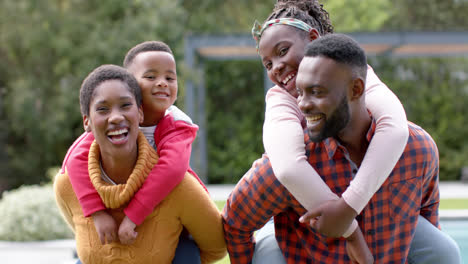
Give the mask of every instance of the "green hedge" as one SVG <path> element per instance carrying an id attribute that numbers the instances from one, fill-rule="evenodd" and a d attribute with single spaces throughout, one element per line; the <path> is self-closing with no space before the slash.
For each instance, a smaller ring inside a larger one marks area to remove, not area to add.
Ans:
<path id="1" fill-rule="evenodd" d="M 250 167 L 253 161 L 260 157 L 263 152 L 263 146 L 261 137 L 264 117 L 264 104 L 263 71 L 260 61 L 228 61 L 224 62 L 216 61 L 207 62 L 205 74 L 207 94 L 206 102 L 208 153 L 208 174 L 210 183 L 236 183 Z"/>
<path id="2" fill-rule="evenodd" d="M 74 237 L 70 228 L 65 222 L 60 213 L 55 201 L 52 185 L 49 184 L 41 186 L 37 185 L 23 186 L 17 189 L 5 192 L 0 202 L 0 236 L 0 240 L 15 241 L 34 241 L 43 240 L 70 239 Z"/>
<path id="3" fill-rule="evenodd" d="M 468 124 L 464 122 L 468 116 L 468 109 L 466 105 L 468 101 L 468 74 L 466 70 L 468 63 L 468 59 L 455 57 L 443 58 L 413 58 L 399 59 L 382 57 L 372 59 L 371 63 L 375 71 L 388 86 L 397 94 L 404 106 L 409 120 L 419 125 L 429 132 L 437 144 L 440 155 L 440 180 L 458 180 L 461 175 L 461 168 L 468 165 Z"/>

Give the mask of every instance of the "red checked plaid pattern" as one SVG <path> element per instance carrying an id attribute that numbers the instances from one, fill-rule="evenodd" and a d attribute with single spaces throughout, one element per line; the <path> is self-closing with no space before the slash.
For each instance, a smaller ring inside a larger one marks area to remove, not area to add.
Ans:
<path id="1" fill-rule="evenodd" d="M 276 178 L 273 173 L 267 156 L 264 155 L 261 159 L 257 160 L 231 193 L 223 212 L 224 228 L 230 259 L 233 264 L 251 262 L 255 245 L 252 232 L 259 229 L 274 215 L 276 238 L 288 263 L 351 263 L 346 252 L 344 239 L 329 239 L 317 233 L 306 225 L 299 223 L 299 217 L 306 212 L 305 210 Z M 357 218 L 360 227 L 373 254 L 376 263 L 405 263 L 419 214 L 423 216 L 438 227 L 438 217 L 439 193 L 438 188 L 438 150 L 430 135 L 418 126 L 410 123 L 409 128 L 410 134 L 405 151 L 390 176 Z M 306 134 L 306 151 L 309 161 L 322 177 L 332 191 L 340 195 L 345 191 L 352 178 L 352 169 L 346 157 L 346 150 L 331 138 L 319 143 L 310 142 Z M 366 135 L 369 141 L 376 130 L 374 122 Z"/>

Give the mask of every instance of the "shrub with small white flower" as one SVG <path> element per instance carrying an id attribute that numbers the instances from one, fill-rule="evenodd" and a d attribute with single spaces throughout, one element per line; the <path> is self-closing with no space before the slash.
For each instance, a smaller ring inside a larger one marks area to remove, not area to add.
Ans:
<path id="1" fill-rule="evenodd" d="M 3 193 L 3 197 L 0 201 L 0 240 L 15 241 L 30 241 L 45 240 L 66 239 L 73 238 L 73 234 L 68 226 L 63 219 L 56 204 L 52 186 L 51 184 L 41 186 L 37 185 L 23 186 L 17 189 L 9 191 Z"/>

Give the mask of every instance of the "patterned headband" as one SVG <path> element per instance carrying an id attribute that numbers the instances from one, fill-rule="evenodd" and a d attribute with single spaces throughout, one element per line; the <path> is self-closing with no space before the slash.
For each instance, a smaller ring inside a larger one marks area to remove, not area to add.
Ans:
<path id="1" fill-rule="evenodd" d="M 252 35 L 256 42 L 257 53 L 258 53 L 259 47 L 259 43 L 261 36 L 266 29 L 271 26 L 274 25 L 280 24 L 292 26 L 298 28 L 307 32 L 311 32 L 314 28 L 302 21 L 294 18 L 278 18 L 280 19 L 275 19 L 267 21 L 263 24 L 263 26 L 256 20 L 252 29 Z"/>

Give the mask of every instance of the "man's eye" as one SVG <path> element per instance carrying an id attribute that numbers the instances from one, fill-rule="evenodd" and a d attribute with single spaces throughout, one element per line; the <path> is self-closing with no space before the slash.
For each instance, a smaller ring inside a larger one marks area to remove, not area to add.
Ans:
<path id="1" fill-rule="evenodd" d="M 270 70 L 272 66 L 272 64 L 271 63 L 268 63 L 264 64 L 264 67 L 268 70 Z"/>

